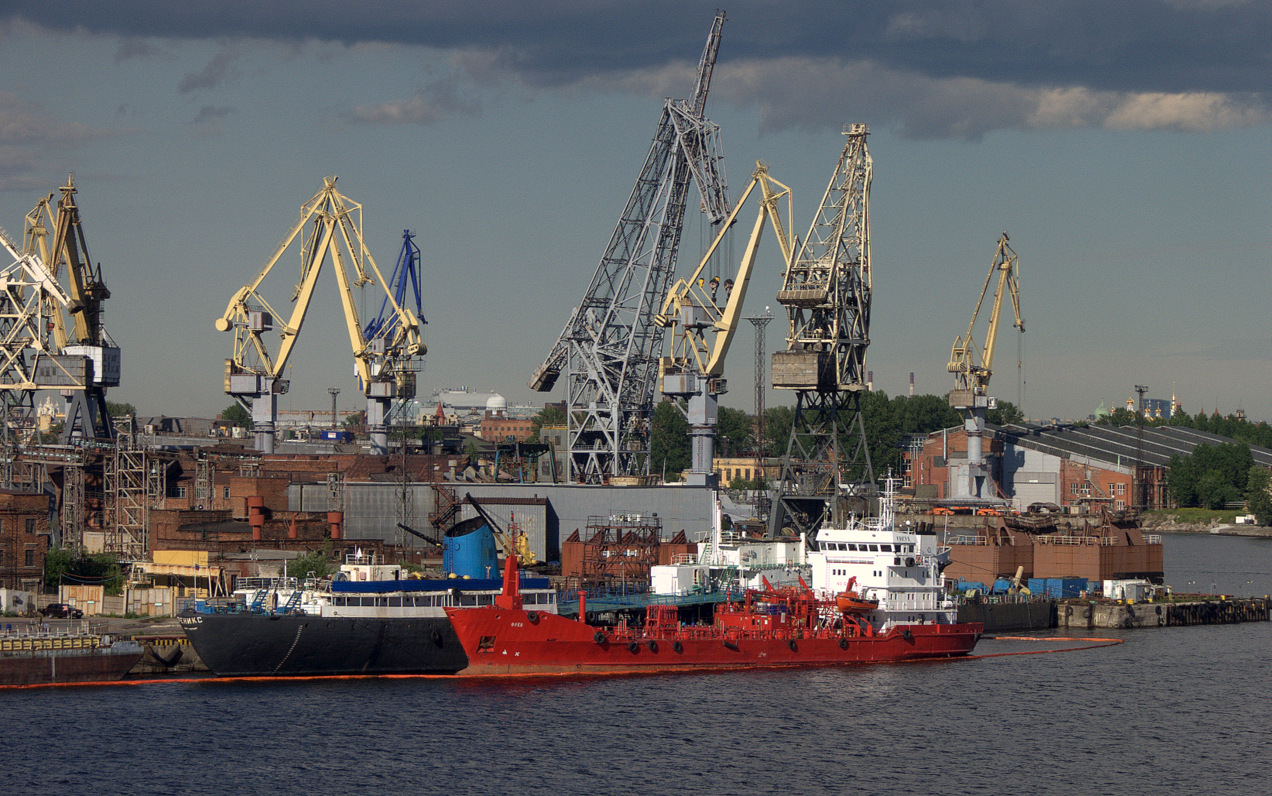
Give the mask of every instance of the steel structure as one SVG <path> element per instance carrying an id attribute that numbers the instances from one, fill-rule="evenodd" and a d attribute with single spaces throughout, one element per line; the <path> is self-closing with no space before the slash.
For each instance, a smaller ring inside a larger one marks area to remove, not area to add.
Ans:
<path id="1" fill-rule="evenodd" d="M 552 350 L 530 380 L 531 388 L 549 392 L 563 372 L 567 373 L 567 420 L 571 479 L 595 484 L 617 476 L 634 476 L 649 472 L 649 439 L 657 375 L 657 361 L 663 346 L 663 331 L 653 323 L 673 276 L 691 179 L 698 186 L 704 211 L 713 224 L 728 216 L 729 206 L 718 128 L 703 116 L 725 16 L 722 12 L 716 16 L 699 63 L 697 84 L 692 100 L 667 100 L 644 166 L 581 304 L 575 309 Z"/>
<path id="2" fill-rule="evenodd" d="M 814 531 L 824 518 L 828 504 L 837 527 L 841 521 L 840 497 L 850 499 L 864 496 L 874 479 L 861 411 L 861 397 L 866 388 L 865 356 L 868 345 L 872 286 L 869 221 L 869 198 L 873 164 L 866 145 L 868 127 L 854 123 L 845 130 L 847 141 L 809 231 L 783 281 L 776 299 L 787 309 L 787 348 L 772 355 L 773 387 L 796 391 L 795 412 L 770 521 L 770 532 L 777 534 L 788 518 L 799 532 Z"/>
<path id="3" fill-rule="evenodd" d="M 690 426 L 692 456 L 688 484 L 716 486 L 713 462 L 715 427 L 718 415 L 718 396 L 728 390 L 726 381 L 722 376 L 726 357 L 741 318 L 741 312 L 766 222 L 772 226 L 782 255 L 783 268 L 789 267 L 793 247 L 787 231 L 791 216 L 791 190 L 768 175 L 767 166 L 759 162 L 751 180 L 690 278 L 675 282 L 654 321 L 658 326 L 673 329 L 671 355 L 659 359 L 660 386 L 665 395 L 685 399 L 684 410 Z M 704 278 L 704 273 L 756 187 L 760 188 L 758 213 L 736 274 L 721 283 L 718 277 Z M 782 218 L 780 204 L 785 198 L 786 222 Z"/>
<path id="4" fill-rule="evenodd" d="M 89 260 L 73 184 L 69 178 L 55 212 L 52 208 L 52 196 L 42 199 L 27 217 L 24 244 L 22 249 L 0 229 L 0 245 L 13 259 L 12 264 L 0 271 L 0 389 L 7 444 L 27 443 L 34 429 L 36 391 L 56 388 L 68 397 L 62 442 L 85 438 L 109 439 L 113 436 L 105 406 L 105 388 L 119 384 L 119 351 L 102 327 L 102 304 L 109 296 L 98 269 Z"/>
<path id="5" fill-rule="evenodd" d="M 225 391 L 251 410 L 258 451 L 273 453 L 278 396 L 287 392 L 290 382 L 281 377 L 299 334 L 323 263 L 329 254 L 337 278 L 360 391 L 366 396 L 372 454 L 388 453 L 385 418 L 392 400 L 408 400 L 414 396 L 418 359 L 426 353 L 419 316 L 397 300 L 363 241 L 361 207 L 338 192 L 334 176 L 324 179 L 323 188 L 302 206 L 301 216 L 253 281 L 238 290 L 215 325 L 218 330 L 235 332 L 233 355 L 225 364 Z M 271 355 L 261 335 L 273 328 L 275 318 L 281 318 L 257 290 L 293 242 L 300 238 L 301 276 L 291 297 L 294 307 L 290 317 L 280 330 L 282 341 L 276 354 Z M 381 317 L 364 329 L 359 320 L 352 288 L 378 284 L 386 295 Z"/>
<path id="6" fill-rule="evenodd" d="M 61 442 L 66 443 L 79 438 L 112 439 L 115 433 L 106 409 L 106 389 L 120 384 L 120 350 L 104 328 L 104 302 L 110 298 L 99 264 L 94 265 L 90 259 L 72 176 L 68 176 L 67 184 L 59 188 L 60 196 L 54 211 L 52 194 L 41 200 L 26 217 L 23 254 L 37 257 L 44 263 L 53 279 L 64 283 L 68 301 L 50 295 L 46 297 L 47 311 L 52 324 L 49 330 L 54 351 L 67 363 L 47 386 L 61 388 L 67 399 Z M 73 371 L 70 386 L 63 377 Z M 73 365 L 78 359 L 83 365 Z"/>
<path id="7" fill-rule="evenodd" d="M 412 309 L 421 326 L 428 325 L 423 315 L 422 294 L 420 285 L 421 251 L 414 241 L 414 235 L 408 230 L 404 230 L 402 247 L 386 288 L 389 295 L 383 298 L 379 314 L 364 326 L 364 337 L 370 339 L 396 334 L 401 318 L 394 307 L 408 307 Z M 385 417 L 385 422 L 394 424 L 410 421 L 402 415 L 411 396 L 396 398 Z M 417 383 L 423 363 L 422 358 L 415 357 L 405 364 L 412 368 L 410 379 Z M 333 395 L 333 428 L 337 428 L 336 420 L 335 395 Z M 395 305 L 389 304 L 391 295 Z"/>
<path id="8" fill-rule="evenodd" d="M 990 500 L 997 496 L 986 494 L 985 485 L 989 476 L 983 450 L 986 411 L 995 404 L 988 393 L 1004 297 L 1009 296 L 1015 317 L 1014 327 L 1024 333 L 1024 323 L 1020 314 L 1018 256 L 1010 246 L 1008 235 L 1004 232 L 999 241 L 984 284 L 965 335 L 955 338 L 947 370 L 955 375 L 955 389 L 949 393 L 949 405 L 964 414 L 964 427 L 968 437 L 967 464 L 955 468 L 953 500 Z M 974 339 L 978 317 L 995 274 L 997 279 L 983 345 L 979 349 Z"/>

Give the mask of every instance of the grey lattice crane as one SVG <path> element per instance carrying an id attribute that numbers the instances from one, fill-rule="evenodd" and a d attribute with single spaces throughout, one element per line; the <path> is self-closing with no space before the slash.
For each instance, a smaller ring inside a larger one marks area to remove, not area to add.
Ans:
<path id="1" fill-rule="evenodd" d="M 703 209 L 713 224 L 723 221 L 730 211 L 718 128 L 703 116 L 725 16 L 720 12 L 715 18 L 699 64 L 697 85 L 692 100 L 667 100 L 651 148 L 622 215 L 585 295 L 542 365 L 535 371 L 529 386 L 540 391 L 550 391 L 563 371 L 568 375 L 566 403 L 571 475 L 573 481 L 599 482 L 614 476 L 629 476 L 648 472 L 649 435 L 664 331 L 652 322 L 669 289 L 674 272 L 691 179 L 698 186 Z"/>
<path id="2" fill-rule="evenodd" d="M 787 350 L 774 353 L 772 363 L 773 387 L 796 390 L 795 413 L 770 522 L 770 532 L 777 533 L 788 518 L 800 532 L 817 529 L 829 505 L 834 519 L 839 520 L 840 497 L 852 498 L 863 494 L 874 479 L 861 411 L 861 397 L 866 388 L 865 354 L 870 341 L 871 272 L 869 218 L 869 196 L 873 165 L 866 146 L 867 126 L 853 123 L 845 132 L 848 139 L 810 230 L 785 276 L 776 299 L 787 309 Z"/>

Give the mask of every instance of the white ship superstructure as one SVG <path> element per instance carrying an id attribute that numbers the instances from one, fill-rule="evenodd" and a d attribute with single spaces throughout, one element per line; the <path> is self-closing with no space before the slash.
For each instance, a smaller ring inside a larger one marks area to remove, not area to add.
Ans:
<path id="1" fill-rule="evenodd" d="M 816 549 L 808 553 L 814 591 L 827 600 L 851 591 L 862 601 L 877 601 L 877 606 L 864 616 L 877 630 L 886 631 L 895 624 L 936 623 L 956 623 L 955 604 L 946 596 L 940 564 L 949 553 L 938 550 L 936 536 L 913 533 L 908 525 L 898 530 L 895 524 L 896 479 L 887 478 L 885 482 L 878 517 L 851 518 L 845 528 L 822 528 L 816 534 Z"/>

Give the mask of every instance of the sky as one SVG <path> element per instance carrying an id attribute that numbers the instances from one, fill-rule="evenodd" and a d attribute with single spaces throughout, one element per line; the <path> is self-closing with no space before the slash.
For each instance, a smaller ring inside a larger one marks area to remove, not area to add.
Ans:
<path id="1" fill-rule="evenodd" d="M 212 325 L 237 289 L 252 280 L 328 175 L 363 209 L 365 239 L 381 270 L 391 271 L 407 229 L 421 248 L 427 356 L 418 392 L 465 386 L 531 405 L 564 398 L 563 378 L 554 393 L 535 393 L 526 386 L 587 288 L 644 162 L 666 97 L 688 97 L 717 5 L 694 2 L 295 2 L 110 2 L 62 4 L 8 0 L 0 9 L 0 225 L 20 239 L 25 214 L 73 172 L 89 250 L 109 285 L 105 327 L 122 349 L 122 384 L 108 395 L 148 415 L 212 416 L 232 403 L 223 391 L 223 368 L 233 340 Z M 870 207 L 874 292 L 867 364 L 875 389 L 899 395 L 945 393 L 954 385 L 946 366 L 955 337 L 965 332 L 1002 232 L 1018 254 L 1024 335 L 1002 323 L 990 392 L 1037 419 L 1075 419 L 1122 404 L 1142 384 L 1149 398 L 1178 398 L 1184 409 L 1272 420 L 1272 83 L 1272 5 L 1260 0 L 897 0 L 887 3 L 748 0 L 729 4 L 706 113 L 721 129 L 730 196 L 739 196 L 758 160 L 794 192 L 796 233 L 805 235 L 843 147 L 843 125 L 865 122 L 875 170 Z M 342 409 L 361 409 L 334 278 L 325 273 L 288 369 L 293 388 L 279 408 L 329 410 L 334 386 Z M 754 408 L 754 341 L 749 323 L 738 335 L 728 361 L 726 407 Z M 770 239 L 750 285 L 746 315 L 779 310 L 780 263 Z M 691 193 L 677 274 L 692 270 L 711 235 Z M 298 273 L 298 255 L 284 260 L 261 292 L 283 308 Z M 785 348 L 781 318 L 766 331 L 766 351 Z M 794 403 L 793 393 L 768 389 L 767 406 Z"/>

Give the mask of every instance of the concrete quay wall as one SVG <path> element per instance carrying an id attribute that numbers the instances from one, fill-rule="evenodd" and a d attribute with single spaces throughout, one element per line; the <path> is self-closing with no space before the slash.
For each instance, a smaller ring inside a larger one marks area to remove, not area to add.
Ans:
<path id="1" fill-rule="evenodd" d="M 1223 624 L 1269 621 L 1270 602 L 1268 598 L 1226 598 L 1216 600 L 1164 603 L 1095 603 L 1088 601 L 1076 601 L 1059 604 L 1056 610 L 1058 627 L 1081 629 L 1110 628 L 1110 629 Z"/>

